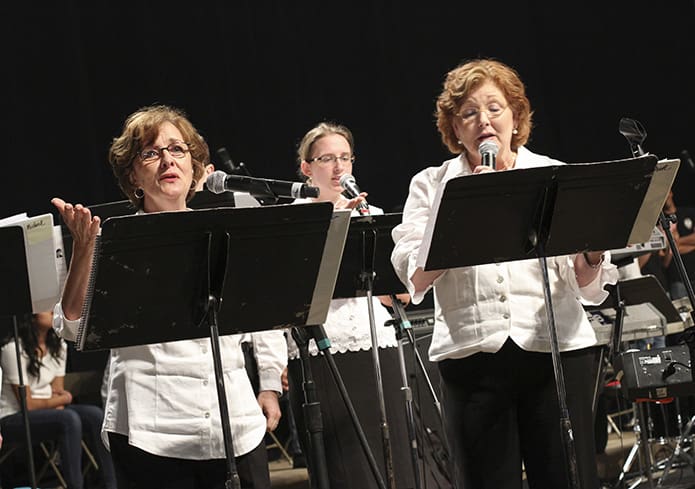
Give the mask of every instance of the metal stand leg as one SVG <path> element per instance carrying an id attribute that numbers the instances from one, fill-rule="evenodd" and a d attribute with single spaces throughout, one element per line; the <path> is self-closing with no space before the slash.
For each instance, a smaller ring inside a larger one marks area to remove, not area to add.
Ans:
<path id="1" fill-rule="evenodd" d="M 340 394 L 347 409 L 366 458 L 379 489 L 387 489 L 366 438 L 346 389 L 330 351 L 330 341 L 327 337 L 322 326 L 307 326 L 300 328 L 292 328 L 292 335 L 299 348 L 300 356 L 302 360 L 302 369 L 304 377 L 305 408 L 304 413 L 307 426 L 311 437 L 312 461 L 319 466 L 319 485 L 321 489 L 329 487 L 329 482 L 323 439 L 323 428 L 320 407 L 316 393 L 316 387 L 311 376 L 308 348 L 308 338 L 313 338 L 319 350 L 326 361 Z"/>
<path id="2" fill-rule="evenodd" d="M 653 488 L 652 460 L 646 427 L 646 422 L 644 412 L 644 408 L 641 403 L 634 403 L 635 423 L 633 430 L 635 435 L 635 442 L 628 455 L 624 463 L 616 484 L 616 488 L 626 487 L 630 489 L 635 488 L 643 482 L 649 482 L 649 487 Z M 637 477 L 626 483 L 626 478 L 634 462 L 636 456 L 639 461 L 640 469 Z"/>
<path id="3" fill-rule="evenodd" d="M 685 459 L 685 461 L 688 465 L 693 466 L 695 461 L 691 455 L 687 451 L 689 447 L 685 447 L 684 443 L 692 437 L 695 426 L 695 415 L 688 422 L 683 430 L 682 434 L 678 438 L 672 454 L 668 459 L 662 474 L 657 483 L 657 487 L 662 487 L 675 461 L 681 459 Z"/>

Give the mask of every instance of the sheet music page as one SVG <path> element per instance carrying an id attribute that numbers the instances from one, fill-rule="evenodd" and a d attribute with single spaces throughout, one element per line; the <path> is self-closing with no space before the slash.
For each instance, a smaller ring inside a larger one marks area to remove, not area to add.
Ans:
<path id="1" fill-rule="evenodd" d="M 27 219 L 27 214 L 25 213 L 21 213 L 16 215 L 7 217 L 7 218 L 0 219 L 0 226 L 9 226 L 15 224 L 16 224 Z"/>
<path id="2" fill-rule="evenodd" d="M 680 159 L 658 160 L 648 189 L 639 211 L 628 241 L 628 245 L 636 244 L 645 242 L 650 239 L 651 232 L 657 220 L 674 181 L 680 164 Z"/>
<path id="3" fill-rule="evenodd" d="M 434 201 L 419 250 L 416 262 L 416 266 L 426 270 L 425 266 L 428 258 L 432 239 L 442 197 L 450 180 L 438 186 Z"/>
<path id="4" fill-rule="evenodd" d="M 19 226 L 23 229 L 25 249 L 30 289 L 32 300 L 32 309 L 34 313 L 42 312 L 52 309 L 59 297 L 58 272 L 55 258 L 56 254 L 53 232 L 53 214 L 45 214 L 33 217 L 27 217 L 26 212 L 0 220 L 0 226 Z"/>
<path id="5" fill-rule="evenodd" d="M 335 210 L 329 226 L 323 254 L 310 309 L 307 318 L 307 325 L 320 325 L 325 322 L 333 295 L 341 261 L 351 217 L 351 212 L 348 208 L 344 210 Z"/>

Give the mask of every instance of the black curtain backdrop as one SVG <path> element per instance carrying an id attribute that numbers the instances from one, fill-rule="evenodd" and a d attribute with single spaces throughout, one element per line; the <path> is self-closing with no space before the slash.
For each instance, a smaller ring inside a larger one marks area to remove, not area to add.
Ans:
<path id="1" fill-rule="evenodd" d="M 224 145 L 236 162 L 244 162 L 255 177 L 296 179 L 295 147 L 303 134 L 320 120 L 336 121 L 351 127 L 356 139 L 355 175 L 360 186 L 370 194 L 370 202 L 389 211 L 398 211 L 406 198 L 410 178 L 424 167 L 440 164 L 448 155 L 434 124 L 434 104 L 446 72 L 469 57 L 494 57 L 517 68 L 525 82 L 535 113 L 530 149 L 572 163 L 630 157 L 629 145 L 617 130 L 621 116 L 638 119 L 649 132 L 644 148 L 660 157 L 678 157 L 684 149 L 695 155 L 695 5 L 692 0 L 611 1 L 419 2 L 413 5 L 392 0 L 364 2 L 273 1 L 119 2 L 65 0 L 61 2 L 2 2 L 0 8 L 2 63 L 2 98 L 4 191 L 0 193 L 0 218 L 21 212 L 32 214 L 52 211 L 49 201 L 52 196 L 87 205 L 123 199 L 107 164 L 107 149 L 129 113 L 147 104 L 164 103 L 181 107 L 206 138 L 213 154 Z M 695 170 L 682 163 L 676 186 L 676 202 L 694 204 Z"/>

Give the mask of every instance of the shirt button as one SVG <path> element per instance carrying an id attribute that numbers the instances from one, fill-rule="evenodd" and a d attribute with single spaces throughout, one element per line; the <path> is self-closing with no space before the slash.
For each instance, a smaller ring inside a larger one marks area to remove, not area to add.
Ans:
<path id="1" fill-rule="evenodd" d="M 203 354 L 207 353 L 207 348 L 205 347 L 202 348 L 202 353 L 205 353 Z"/>
<path id="2" fill-rule="evenodd" d="M 204 380 L 203 383 L 204 386 L 207 386 L 209 382 L 208 380 Z"/>
<path id="3" fill-rule="evenodd" d="M 503 283 L 504 279 L 502 276 L 498 276 L 497 281 L 497 283 Z"/>
<path id="4" fill-rule="evenodd" d="M 499 298 L 500 302 L 506 302 L 507 298 L 505 295 L 501 295 Z"/>
<path id="5" fill-rule="evenodd" d="M 503 316 L 504 319 L 509 319 L 510 316 L 509 313 L 504 313 Z"/>
<path id="6" fill-rule="evenodd" d="M 210 418 L 210 413 L 208 412 L 205 413 L 205 418 L 208 419 L 206 418 Z"/>

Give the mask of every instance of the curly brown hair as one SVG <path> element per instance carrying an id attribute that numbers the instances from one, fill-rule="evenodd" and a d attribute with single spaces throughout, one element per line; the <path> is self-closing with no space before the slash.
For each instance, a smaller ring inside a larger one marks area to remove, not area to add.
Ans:
<path id="1" fill-rule="evenodd" d="M 463 149 L 455 133 L 453 123 L 454 118 L 458 116 L 462 104 L 472 92 L 487 81 L 491 81 L 502 91 L 514 115 L 517 133 L 512 135 L 511 146 L 513 152 L 528 141 L 532 126 L 532 112 L 529 101 L 526 95 L 524 85 L 516 71 L 512 68 L 498 61 L 490 59 L 477 59 L 463 63 L 447 73 L 443 86 L 443 90 L 437 99 L 435 116 L 442 141 L 453 154 L 460 154 Z"/>
<path id="2" fill-rule="evenodd" d="M 136 188 L 131 181 L 134 163 L 140 152 L 157 138 L 161 125 L 166 122 L 173 124 L 182 134 L 184 141 L 188 144 L 192 158 L 193 174 L 192 186 L 187 195 L 187 202 L 195 195 L 197 182 L 202 178 L 205 171 L 205 167 L 210 161 L 210 154 L 208 146 L 204 139 L 187 118 L 184 112 L 180 109 L 164 105 L 151 105 L 139 109 L 126 118 L 122 133 L 119 137 L 113 139 L 109 152 L 109 160 L 114 174 L 122 191 L 136 208 L 142 208 L 143 200 L 135 195 Z"/>

